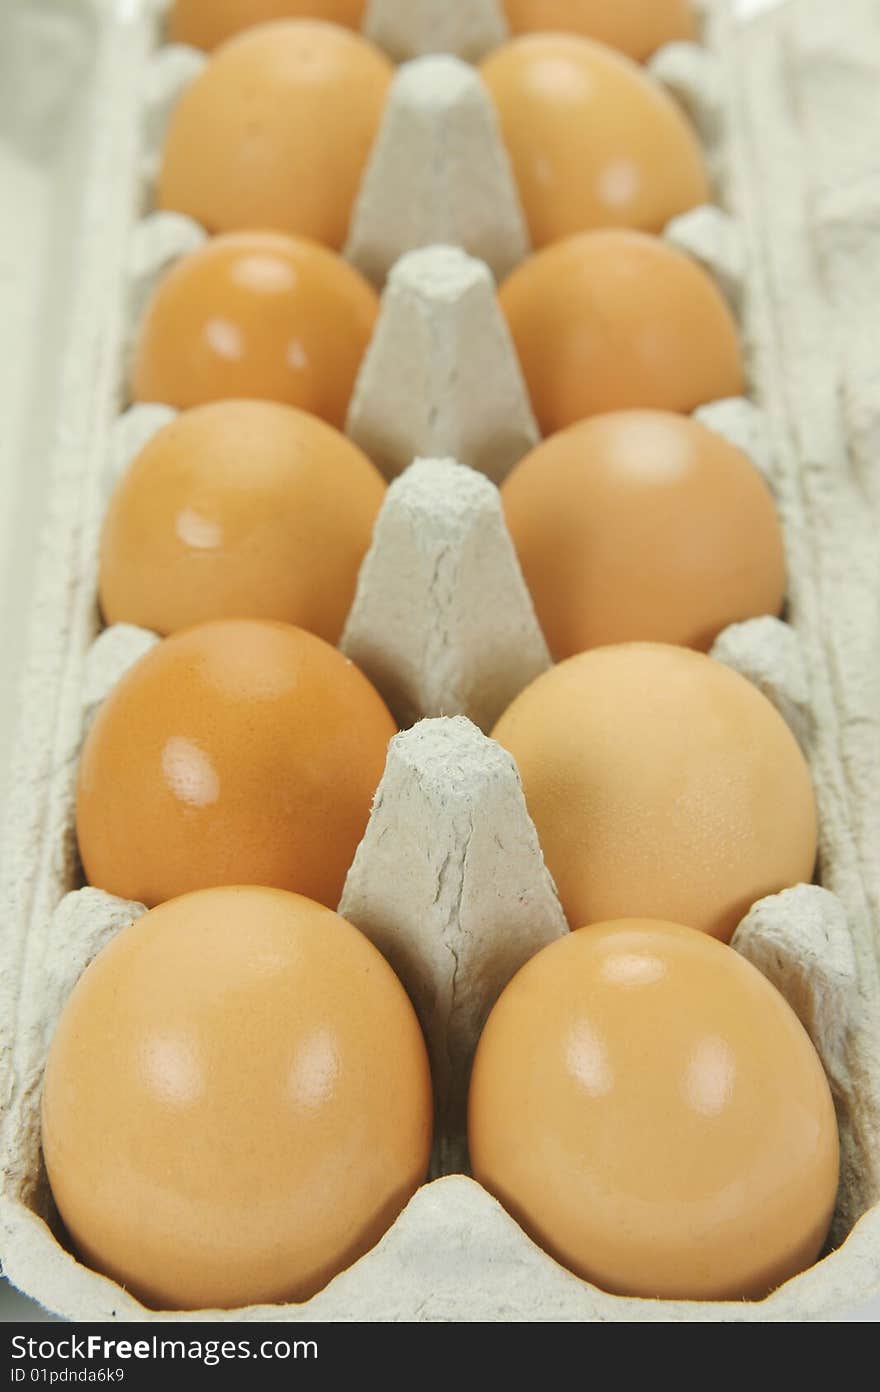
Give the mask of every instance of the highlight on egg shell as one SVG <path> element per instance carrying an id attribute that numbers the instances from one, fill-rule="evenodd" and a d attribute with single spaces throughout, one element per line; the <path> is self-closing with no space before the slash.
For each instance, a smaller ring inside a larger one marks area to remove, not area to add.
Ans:
<path id="1" fill-rule="evenodd" d="M 367 457 L 340 433 L 316 417 L 290 407 L 267 401 L 222 401 L 186 411 L 151 437 L 115 487 L 102 527 L 98 594 L 107 623 L 131 623 L 164 635 L 216 618 L 242 617 L 275 619 L 301 627 L 333 644 L 337 643 L 353 600 L 359 572 L 385 492 L 385 481 Z"/>
<path id="2" fill-rule="evenodd" d="M 160 402 L 182 409 L 226 398 L 273 399 L 315 414 L 341 430 L 358 371 L 378 314 L 378 296 L 365 279 L 341 258 L 312 241 L 271 232 L 241 232 L 217 236 L 176 262 L 159 281 L 148 303 L 135 342 L 130 387 L 136 402 Z"/>
<path id="3" fill-rule="evenodd" d="M 542 950 L 516 974 L 491 1012 L 477 1049 L 469 1096 L 469 1146 L 475 1176 L 545 1250 L 579 1276 L 614 1294 L 660 1299 L 711 1300 L 761 1299 L 818 1258 L 830 1225 L 838 1182 L 839 1144 L 831 1091 L 810 1038 L 785 1000 L 749 962 L 710 937 L 673 923 L 636 919 L 584 928 Z"/>
<path id="4" fill-rule="evenodd" d="M 192 890 L 230 884 L 258 884 L 301 893 L 332 908 L 338 904 L 345 877 L 368 820 L 373 795 L 383 773 L 387 746 L 397 727 L 379 695 L 359 670 L 335 648 L 301 629 L 270 621 L 224 620 L 200 625 L 165 638 L 126 673 L 99 709 L 83 746 L 77 783 L 76 830 L 87 882 L 122 898 L 152 906 Z"/>
<path id="5" fill-rule="evenodd" d="M 658 234 L 671 219 L 711 200 L 711 188 L 699 140 L 681 109 L 664 88 L 628 58 L 602 44 L 572 34 L 528 34 L 496 50 L 481 64 L 481 73 L 495 105 L 534 246 L 539 249 L 570 235 L 600 227 L 630 227 Z"/>
<path id="6" fill-rule="evenodd" d="M 733 670 L 698 652 L 666 644 L 631 643 L 594 649 L 569 659 L 538 678 L 517 697 L 494 728 L 493 736 L 515 759 L 546 861 L 571 928 L 622 917 L 656 917 L 687 925 L 727 941 L 755 901 L 812 878 L 817 852 L 817 811 L 809 770 L 801 750 L 781 716 L 757 688 Z"/>
<path id="7" fill-rule="evenodd" d="M 697 36 L 696 21 L 691 0 L 503 0 L 506 17 L 513 34 L 556 31 L 576 33 L 599 41 L 625 53 L 639 61 L 646 61 L 662 44 L 694 40 Z"/>
<path id="8" fill-rule="evenodd" d="M 367 0 L 174 0 L 168 23 L 168 37 L 171 42 L 183 43 L 205 50 L 211 50 L 235 35 L 260 24 L 283 19 L 317 19 L 356 30 L 361 28 Z"/>
<path id="9" fill-rule="evenodd" d="M 506 520 L 543 632 L 556 661 L 594 647 L 634 640 L 660 641 L 708 650 L 722 629 L 732 623 L 782 611 L 786 579 L 783 537 L 773 498 L 758 470 L 741 450 L 693 419 L 667 412 L 633 410 L 594 416 L 550 437 L 519 462 L 501 488 Z"/>
<path id="10" fill-rule="evenodd" d="M 291 20 L 262 25 L 226 42 L 180 97 L 169 122 L 156 189 L 156 206 L 188 215 L 214 233 L 261 227 L 306 236 L 338 251 L 345 242 L 354 202 L 383 111 L 393 72 L 392 63 L 378 48 L 348 29 L 319 21 Z"/>
<path id="11" fill-rule="evenodd" d="M 87 968 L 64 1007 L 50 1049 L 43 1091 L 41 1136 L 51 1190 L 77 1256 L 153 1309 L 227 1308 L 307 1299 L 377 1243 L 425 1177 L 431 1145 L 432 1099 L 427 1053 L 414 1012 L 395 974 L 365 936 L 336 914 L 300 896 L 260 887 L 228 887 L 184 896 L 155 909 L 119 932 Z"/>
<path id="12" fill-rule="evenodd" d="M 504 281 L 498 296 L 513 338 L 542 435 L 549 435 L 591 415 L 633 408 L 651 408 L 688 414 L 702 404 L 743 394 L 746 379 L 736 324 L 730 309 L 710 275 L 691 258 L 658 238 L 636 231 L 615 229 L 589 232 L 559 242 L 527 260 Z"/>

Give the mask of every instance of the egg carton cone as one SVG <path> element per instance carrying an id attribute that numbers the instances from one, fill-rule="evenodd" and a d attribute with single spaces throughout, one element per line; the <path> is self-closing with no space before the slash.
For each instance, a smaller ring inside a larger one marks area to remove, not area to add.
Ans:
<path id="1" fill-rule="evenodd" d="M 551 658 L 505 525 L 499 491 L 486 477 L 452 460 L 417 460 L 389 489 L 375 525 L 373 543 L 361 567 L 355 599 L 339 645 L 376 685 L 400 725 L 408 725 L 425 716 L 466 715 L 487 732 L 522 689 L 551 666 Z"/>
<path id="2" fill-rule="evenodd" d="M 345 255 L 374 284 L 382 285 L 391 267 L 404 252 L 438 241 L 458 245 L 486 262 L 499 280 L 525 258 L 529 248 L 528 233 L 508 157 L 500 138 L 498 120 L 489 93 L 474 67 L 458 59 L 441 53 L 404 64 L 394 78 L 382 122 L 354 210 Z"/>
<path id="3" fill-rule="evenodd" d="M 467 1168 L 466 1105 L 471 1062 L 487 1014 L 515 972 L 538 950 L 568 933 L 568 927 L 544 861 L 512 758 L 464 717 L 425 720 L 393 739 L 367 832 L 358 849 L 343 890 L 338 911 L 369 937 L 396 970 L 415 1006 L 428 1044 L 435 1095 L 436 1172 L 449 1173 Z"/>
<path id="4" fill-rule="evenodd" d="M 876 552 L 880 384 L 870 367 L 880 226 L 870 110 L 878 78 L 873 0 L 843 0 L 831 14 L 821 0 L 800 0 L 740 26 L 728 0 L 707 5 L 704 46 L 678 45 L 655 58 L 654 69 L 692 112 L 712 160 L 720 211 L 687 215 L 668 234 L 710 269 L 738 309 L 750 364 L 750 400 L 707 403 L 699 416 L 748 450 L 773 487 L 785 531 L 789 565 L 787 622 L 764 618 L 721 634 L 714 654 L 753 680 L 786 716 L 809 758 L 820 810 L 820 886 L 802 886 L 757 904 L 737 931 L 736 944 L 786 995 L 816 1042 L 834 1091 L 842 1140 L 841 1187 L 829 1254 L 766 1300 L 733 1304 L 628 1300 L 606 1295 L 562 1269 L 470 1177 L 441 1173 L 464 1163 L 461 1106 L 468 1061 L 485 1012 L 521 959 L 565 928 L 508 756 L 462 717 L 467 695 L 394 740 L 368 829 L 349 873 L 341 907 L 391 956 L 418 1005 L 440 1079 L 434 1172 L 377 1247 L 306 1304 L 221 1312 L 221 1319 L 391 1320 L 779 1321 L 833 1319 L 880 1290 L 880 858 L 876 836 L 880 821 L 880 606 Z M 2 1125 L 0 1252 L 9 1279 L 55 1311 L 77 1319 L 199 1320 L 217 1311 L 157 1314 L 78 1262 L 63 1245 L 39 1151 L 39 1096 L 46 1049 L 64 999 L 91 955 L 141 908 L 81 886 L 73 825 L 76 762 L 88 718 L 127 668 L 156 638 L 123 625 L 101 634 L 96 599 L 97 545 L 109 479 L 169 416 L 166 408 L 138 407 L 121 417 L 126 337 L 158 274 L 203 231 L 166 213 L 139 220 L 171 96 L 197 69 L 158 44 L 157 7 L 75 0 L 67 16 L 97 38 L 83 139 L 81 192 L 69 215 L 76 270 L 59 345 L 59 388 L 44 562 L 36 594 L 3 866 Z M 412 503 L 423 455 L 448 476 L 465 463 L 478 471 L 458 536 L 444 558 L 455 578 L 447 605 L 423 585 L 412 614 L 449 623 L 458 693 L 467 693 L 468 615 L 460 598 L 481 574 L 466 537 L 488 536 L 492 581 L 505 591 L 508 616 L 524 594 L 492 490 L 508 465 L 485 464 L 466 442 L 489 437 L 475 406 L 463 395 L 443 442 L 413 427 L 388 474 L 398 478 L 383 512 L 395 542 L 370 551 L 349 625 L 373 634 L 394 602 L 394 567 L 439 539 Z M 443 361 L 430 358 L 426 322 L 452 342 L 470 310 L 463 285 L 454 315 L 417 279 L 413 312 L 396 313 L 392 272 L 375 341 L 356 391 L 363 421 L 405 404 L 393 364 L 420 352 L 426 392 L 443 401 Z M 487 343 L 484 376 L 504 383 L 528 423 L 528 405 L 493 307 L 486 269 L 477 324 Z M 493 881 L 505 892 L 508 879 L 535 903 L 506 944 L 486 896 Z M 479 823 L 490 818 L 508 829 L 507 851 L 487 843 Z M 474 6 L 449 0 L 443 8 L 462 24 Z M 409 679 L 414 653 L 404 648 L 394 680 Z M 490 606 L 471 588 L 476 617 Z M 430 691 L 425 672 L 406 690 Z"/>
<path id="5" fill-rule="evenodd" d="M 378 321 L 358 377 L 347 418 L 347 433 L 392 480 L 419 455 L 450 456 L 501 483 L 512 467 L 538 443 L 539 435 L 508 327 L 497 302 L 493 280 L 487 265 L 456 247 L 437 245 L 406 253 L 394 266 L 383 295 Z"/>
<path id="6" fill-rule="evenodd" d="M 450 54 L 474 62 L 504 41 L 509 33 L 500 0 L 451 0 L 408 0 L 402 5 L 399 0 L 368 0 L 363 26 L 364 34 L 399 62 L 425 55 Z"/>

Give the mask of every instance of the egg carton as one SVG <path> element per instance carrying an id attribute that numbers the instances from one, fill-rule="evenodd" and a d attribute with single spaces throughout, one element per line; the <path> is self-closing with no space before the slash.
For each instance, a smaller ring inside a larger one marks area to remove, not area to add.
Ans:
<path id="1" fill-rule="evenodd" d="M 73 820 L 76 759 L 91 712 L 156 636 L 121 624 L 100 633 L 96 602 L 97 541 L 110 480 L 173 412 L 162 406 L 135 407 L 117 418 L 126 343 L 156 276 L 206 235 L 191 221 L 168 213 L 139 219 L 170 105 L 205 60 L 191 50 L 156 46 L 156 4 L 107 9 L 77 0 L 95 24 L 98 46 L 89 175 L 42 575 L 35 602 L 4 862 L 3 1102 L 0 1219 L 4 1270 L 17 1286 L 71 1319 L 778 1321 L 833 1318 L 880 1287 L 880 1039 L 878 798 L 878 565 L 873 534 L 880 484 L 871 462 L 880 448 L 880 380 L 870 355 L 871 307 L 880 288 L 880 185 L 871 173 L 870 108 L 880 65 L 872 0 L 795 1 L 741 28 L 729 0 L 708 4 L 703 46 L 673 45 L 656 56 L 653 70 L 688 107 L 702 134 L 725 205 L 677 218 L 666 235 L 705 263 L 737 306 L 748 350 L 753 400 L 710 403 L 697 415 L 749 451 L 773 487 L 784 526 L 790 573 L 787 622 L 766 618 L 728 628 L 712 652 L 755 682 L 784 714 L 809 758 L 820 809 L 820 881 L 756 903 L 733 940 L 791 1001 L 820 1051 L 836 1099 L 842 1144 L 841 1185 L 829 1255 L 762 1302 L 667 1302 L 610 1297 L 558 1266 L 464 1173 L 464 1103 L 469 1062 L 486 1013 L 511 974 L 537 949 L 568 931 L 511 758 L 482 731 L 550 659 L 505 528 L 496 485 L 538 437 L 512 346 L 494 299 L 493 281 L 527 252 L 522 215 L 490 108 L 475 73 L 447 53 L 399 69 L 353 219 L 348 256 L 379 284 L 388 276 L 379 322 L 352 400 L 348 433 L 375 457 L 391 482 L 340 646 L 365 668 L 408 729 L 394 739 L 368 827 L 347 879 L 340 908 L 390 959 L 417 1005 L 432 1057 L 438 1122 L 432 1174 L 376 1248 L 305 1304 L 171 1314 L 147 1310 L 117 1285 L 78 1264 L 62 1244 L 39 1150 L 40 1075 L 55 1023 L 76 978 L 109 937 L 144 909 L 80 884 Z M 423 1 L 406 6 L 372 0 L 366 28 L 400 58 L 439 45 L 472 59 L 501 36 L 497 5 Z"/>

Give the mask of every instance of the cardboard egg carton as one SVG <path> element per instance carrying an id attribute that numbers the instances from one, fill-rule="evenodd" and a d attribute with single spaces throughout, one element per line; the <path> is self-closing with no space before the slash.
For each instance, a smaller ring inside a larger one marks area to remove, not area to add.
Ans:
<path id="1" fill-rule="evenodd" d="M 871 178 L 870 140 L 855 152 L 880 60 L 869 63 L 872 0 L 801 0 L 740 29 L 726 0 L 708 5 L 704 46 L 673 45 L 652 66 L 690 111 L 703 136 L 723 205 L 677 218 L 666 235 L 709 267 L 738 310 L 749 355 L 752 400 L 709 403 L 697 415 L 746 449 L 773 486 L 785 530 L 790 574 L 787 622 L 766 618 L 734 626 L 720 636 L 713 654 L 745 674 L 780 708 L 809 758 L 820 808 L 820 886 L 801 886 L 755 904 L 733 940 L 795 1007 L 821 1053 L 839 1112 L 843 1167 L 830 1255 L 761 1303 L 660 1302 L 609 1297 L 559 1266 L 465 1173 L 464 1106 L 470 1058 L 488 1009 L 517 967 L 567 928 L 511 758 L 484 733 L 513 696 L 551 662 L 503 522 L 497 485 L 538 435 L 491 281 L 526 254 L 524 223 L 491 110 L 474 72 L 447 55 L 400 69 L 353 219 L 347 254 L 379 283 L 390 269 L 380 319 L 352 401 L 348 430 L 392 479 L 341 644 L 372 678 L 402 722 L 418 722 L 397 736 L 339 907 L 390 959 L 417 1006 L 431 1053 L 438 1121 L 432 1175 L 377 1247 L 306 1304 L 220 1312 L 224 1320 L 431 1320 L 772 1321 L 832 1318 L 880 1289 L 880 943 L 878 567 L 874 532 L 880 496 L 871 462 L 880 447 L 880 385 L 865 353 L 880 270 L 880 187 Z M 76 760 L 91 713 L 156 636 L 123 624 L 100 633 L 96 599 L 97 540 L 109 485 L 142 444 L 174 414 L 162 405 L 120 410 L 126 346 L 156 276 L 206 234 L 174 213 L 138 218 L 172 101 L 205 60 L 191 50 L 156 45 L 156 4 L 100 14 L 92 161 L 42 577 L 36 600 L 3 870 L 4 944 L 0 1235 L 9 1279 L 53 1310 L 74 1319 L 200 1320 L 218 1311 L 157 1314 L 75 1260 L 62 1244 L 38 1146 L 41 1073 L 56 1020 L 77 976 L 109 937 L 144 909 L 81 884 L 73 825 Z M 441 46 L 473 59 L 502 34 L 497 4 L 372 1 L 366 29 L 400 58 Z M 426 180 L 412 198 L 413 170 Z"/>

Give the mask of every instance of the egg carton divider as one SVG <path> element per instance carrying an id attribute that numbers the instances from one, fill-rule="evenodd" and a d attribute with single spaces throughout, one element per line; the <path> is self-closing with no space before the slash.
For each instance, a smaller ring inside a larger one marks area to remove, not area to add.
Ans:
<path id="1" fill-rule="evenodd" d="M 464 717 L 425 720 L 393 739 L 368 827 L 346 880 L 338 911 L 371 939 L 399 974 L 416 1009 L 428 1044 L 435 1095 L 436 1128 L 434 1172 L 442 1174 L 467 1169 L 466 1108 L 471 1061 L 487 1014 L 512 976 L 536 952 L 569 931 L 529 816 L 514 761 L 496 742 L 485 737 Z"/>
<path id="2" fill-rule="evenodd" d="M 408 0 L 402 5 L 399 0 L 368 0 L 363 26 L 364 33 L 398 62 L 416 58 L 423 55 L 450 54 L 476 62 L 509 35 L 500 0 Z"/>
<path id="3" fill-rule="evenodd" d="M 463 714 L 488 731 L 515 697 L 552 663 L 505 524 L 498 490 L 488 479 L 453 460 L 416 460 L 389 489 L 375 526 L 373 543 L 361 567 L 356 596 L 339 647 L 368 675 L 402 726 L 430 715 Z"/>
<path id="4" fill-rule="evenodd" d="M 358 376 L 348 414 L 346 430 L 351 439 L 371 457 L 387 478 L 393 479 L 419 455 L 450 456 L 500 483 L 513 466 L 538 443 L 539 434 L 509 330 L 499 307 L 490 269 L 481 261 L 452 246 L 433 245 L 406 253 L 393 267 L 382 297 L 379 317 Z"/>
<path id="5" fill-rule="evenodd" d="M 381 287 L 390 269 L 404 252 L 435 242 L 455 243 L 487 263 L 499 281 L 526 256 L 529 248 L 528 235 L 509 160 L 499 135 L 498 120 L 487 89 L 474 67 L 451 56 L 441 55 L 416 59 L 400 68 L 394 77 L 382 121 L 364 176 L 353 214 L 345 255 L 366 277 Z"/>
<path id="6" fill-rule="evenodd" d="M 788 995 L 817 1041 L 835 1090 L 841 1123 L 843 1172 L 835 1235 L 844 1245 L 761 1303 L 732 1305 L 622 1300 L 596 1291 L 543 1255 L 475 1182 L 456 1175 L 425 1184 L 377 1248 L 305 1305 L 222 1313 L 228 1319 L 513 1319 L 767 1321 L 833 1317 L 880 1287 L 880 1210 L 865 1211 L 880 1196 L 880 1080 L 878 1076 L 877 857 L 862 810 L 863 779 L 852 731 L 876 729 L 875 685 L 865 676 L 863 650 L 825 641 L 827 622 L 851 639 L 848 616 L 864 624 L 867 539 L 848 499 L 831 532 L 837 545 L 841 524 L 851 542 L 853 578 L 842 582 L 825 526 L 841 495 L 826 463 L 834 455 L 839 418 L 815 420 L 827 397 L 788 368 L 779 334 L 789 306 L 778 293 L 786 278 L 777 262 L 789 256 L 810 289 L 808 309 L 819 315 L 814 269 L 791 251 L 809 242 L 789 207 L 767 209 L 754 167 L 797 184 L 811 155 L 782 96 L 792 48 L 788 17 L 767 15 L 745 32 L 734 27 L 727 0 L 708 6 L 707 53 L 690 46 L 654 60 L 669 86 L 690 105 L 709 145 L 735 223 L 710 215 L 695 233 L 696 215 L 669 231 L 712 269 L 734 298 L 746 277 L 746 329 L 762 412 L 742 402 L 707 405 L 731 438 L 761 442 L 752 454 L 773 480 L 789 544 L 793 628 L 762 619 L 722 634 L 716 654 L 750 676 L 777 701 L 807 750 L 819 794 L 825 891 L 808 886 L 754 906 L 736 941 Z M 66 575 L 68 613 L 36 615 L 34 651 L 48 655 L 32 669 L 30 692 L 39 708 L 41 669 L 56 682 L 36 721 L 62 754 L 61 777 L 47 779 L 45 754 L 31 740 L 20 761 L 25 833 L 13 838 L 18 861 L 6 875 L 7 931 L 25 954 L 18 1036 L 4 1062 L 10 1103 L 4 1123 L 3 1258 L 11 1279 L 73 1318 L 157 1318 L 104 1278 L 80 1266 L 55 1240 L 38 1212 L 46 1197 L 38 1159 L 38 1093 L 47 1040 L 65 992 L 106 934 L 137 909 L 88 889 L 67 897 L 53 916 L 48 911 L 72 881 L 72 766 L 82 729 L 81 688 L 92 706 L 153 635 L 108 630 L 85 666 L 94 626 L 94 562 L 88 559 Z M 475 905 L 480 871 L 466 812 L 474 798 L 495 796 L 483 770 L 474 787 L 445 786 L 437 774 L 436 753 L 418 746 L 433 729 L 417 726 L 396 742 L 373 818 L 350 874 L 342 903 L 367 932 L 392 910 L 413 965 L 402 969 L 414 994 L 429 953 L 446 956 L 438 1020 L 449 1020 L 460 1072 L 472 1029 L 499 982 L 468 1001 L 449 989 L 449 960 L 466 945 L 467 917 L 456 911 L 422 934 L 423 889 L 395 907 L 382 900 L 374 833 L 395 814 L 395 787 L 435 817 L 439 798 L 446 808 L 447 882 L 442 895 Z M 96 541 L 110 421 L 71 420 L 59 447 L 56 478 L 87 547 Z M 149 41 L 151 20 L 145 12 L 106 36 L 115 58 L 104 73 L 129 160 L 121 179 L 133 178 L 137 95 L 126 86 Z M 73 363 L 88 334 L 101 344 L 105 409 L 112 395 L 109 359 L 122 346 L 121 315 L 98 317 L 85 298 Z M 140 303 L 159 268 L 199 240 L 200 229 L 161 214 L 169 241 L 149 254 L 141 244 Z M 447 1137 L 435 1162 L 439 1169 L 461 1158 L 460 1084 L 449 1064 Z M 441 722 L 453 748 L 483 749 L 490 765 L 498 748 L 460 721 Z M 817 454 L 806 453 L 790 416 L 792 397 L 807 404 Z M 554 900 L 532 860 L 532 883 L 542 905 L 544 931 L 553 936 Z M 503 798 L 518 837 L 535 834 L 509 783 Z M 415 883 L 437 870 L 428 846 L 415 849 L 410 876 Z M 809 0 L 799 8 L 803 30 L 822 31 L 822 9 Z M 111 253 L 118 258 L 130 228 L 116 205 Z M 27 914 L 15 876 L 35 874 L 40 879 Z M 57 506 L 53 516 L 54 538 L 69 536 L 71 519 Z M 771 105 L 781 134 L 756 144 Z M 46 592 L 54 606 L 65 602 L 58 568 Z M 103 269 L 110 237 L 107 229 L 92 267 Z M 867 16 L 863 0 L 846 0 L 841 10 Z M 162 106 L 154 100 L 153 141 L 162 122 Z M 842 44 L 851 55 L 863 49 L 851 34 Z M 786 346 L 795 360 L 800 346 L 797 332 Z M 211 1318 L 215 1312 L 194 1312 L 173 1319 Z M 411 453 L 441 452 L 434 442 Z"/>

